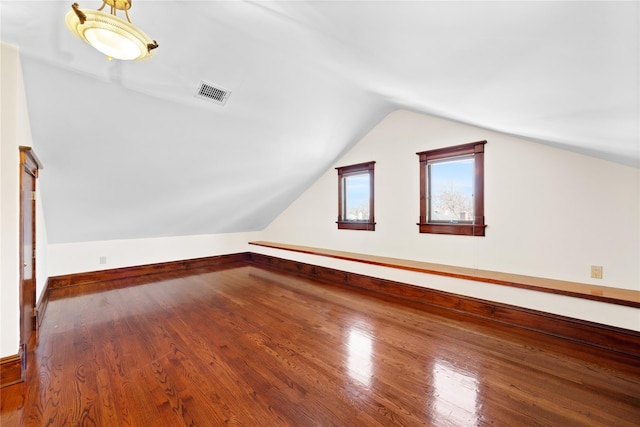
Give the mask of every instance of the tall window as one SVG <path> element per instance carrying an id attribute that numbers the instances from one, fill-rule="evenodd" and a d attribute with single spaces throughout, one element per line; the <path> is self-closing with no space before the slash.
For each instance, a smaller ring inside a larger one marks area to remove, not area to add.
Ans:
<path id="1" fill-rule="evenodd" d="M 420 233 L 451 234 L 458 235 L 485 236 L 484 199 L 484 147 L 487 141 L 480 141 L 467 144 L 416 153 L 420 159 L 420 217 L 418 225 Z"/>
<path id="2" fill-rule="evenodd" d="M 335 168 L 338 172 L 338 229 L 366 230 L 375 231 L 374 211 L 374 169 L 375 161 Z"/>

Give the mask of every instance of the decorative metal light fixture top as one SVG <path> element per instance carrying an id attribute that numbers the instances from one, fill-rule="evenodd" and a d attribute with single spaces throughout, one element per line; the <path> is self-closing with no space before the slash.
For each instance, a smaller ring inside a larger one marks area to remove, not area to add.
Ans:
<path id="1" fill-rule="evenodd" d="M 78 3 L 72 4 L 72 11 L 68 12 L 65 19 L 70 30 L 89 44 L 104 54 L 110 59 L 114 58 L 124 60 L 143 59 L 149 57 L 153 49 L 157 48 L 158 44 L 155 40 L 151 40 L 145 33 L 132 24 L 128 12 L 132 4 L 132 0 L 103 0 L 102 6 L 96 11 L 92 10 L 80 9 Z M 124 10 L 127 21 L 116 16 L 116 10 Z M 110 8 L 110 13 L 101 12 L 107 4 Z"/>

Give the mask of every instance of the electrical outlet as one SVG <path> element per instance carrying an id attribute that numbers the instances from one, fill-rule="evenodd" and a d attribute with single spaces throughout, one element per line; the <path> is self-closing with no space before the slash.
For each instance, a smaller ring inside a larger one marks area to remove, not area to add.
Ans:
<path id="1" fill-rule="evenodd" d="M 600 279 L 602 279 L 603 275 L 603 268 L 602 266 L 598 266 L 592 265 L 591 268 L 591 278 Z"/>
<path id="2" fill-rule="evenodd" d="M 106 264 L 107 262 L 107 257 L 105 256 L 100 256 L 99 261 L 100 264 Z"/>

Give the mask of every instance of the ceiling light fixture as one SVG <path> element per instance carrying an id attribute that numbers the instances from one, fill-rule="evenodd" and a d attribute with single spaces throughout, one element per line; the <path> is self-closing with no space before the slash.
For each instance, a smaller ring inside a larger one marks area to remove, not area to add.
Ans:
<path id="1" fill-rule="evenodd" d="M 109 60 L 113 58 L 124 60 L 143 59 L 151 55 L 151 51 L 158 47 L 158 42 L 150 39 L 146 34 L 131 23 L 128 12 L 131 7 L 132 0 L 104 0 L 102 5 L 97 11 L 80 9 L 78 3 L 72 4 L 72 11 L 68 12 L 65 19 L 70 30 L 89 44 L 107 56 Z M 127 21 L 116 16 L 116 10 L 125 10 Z M 110 13 L 101 12 L 106 5 L 110 5 Z"/>

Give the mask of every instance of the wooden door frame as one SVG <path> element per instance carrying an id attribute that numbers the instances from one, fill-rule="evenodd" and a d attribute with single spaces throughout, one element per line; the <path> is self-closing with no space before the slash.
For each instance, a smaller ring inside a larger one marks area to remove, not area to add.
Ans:
<path id="1" fill-rule="evenodd" d="M 36 204 L 35 204 L 36 180 L 40 169 L 42 169 L 42 165 L 31 147 L 20 146 L 19 191 L 20 195 L 19 200 L 19 272 L 19 290 L 20 318 L 20 355 L 22 359 L 22 372 L 21 374 L 23 381 L 26 373 L 27 361 L 27 354 L 30 349 L 24 344 L 30 342 L 32 333 L 29 337 L 24 337 L 25 333 L 24 326 L 25 316 L 32 316 L 34 320 L 32 332 L 36 331 L 37 323 L 35 320 L 35 309 L 37 288 L 36 281 Z M 31 195 L 32 213 L 31 217 L 32 259 L 33 301 L 34 305 L 30 313 L 24 313 L 24 297 L 25 293 L 24 284 L 24 246 L 25 242 L 24 229 L 24 216 L 23 207 L 25 190 L 23 177 L 25 172 L 33 176 L 32 186 L 29 190 Z"/>

